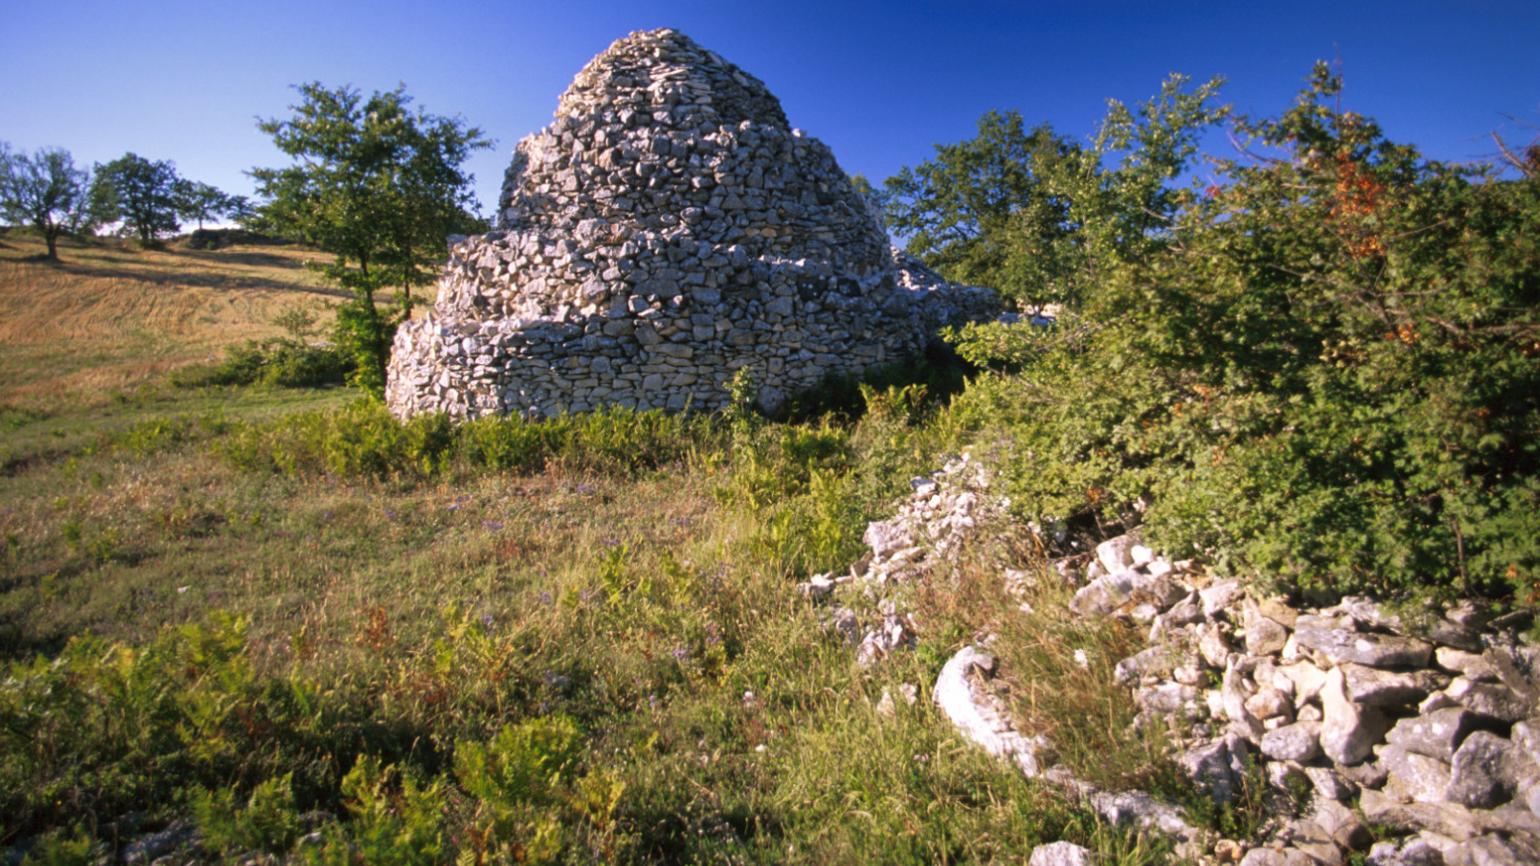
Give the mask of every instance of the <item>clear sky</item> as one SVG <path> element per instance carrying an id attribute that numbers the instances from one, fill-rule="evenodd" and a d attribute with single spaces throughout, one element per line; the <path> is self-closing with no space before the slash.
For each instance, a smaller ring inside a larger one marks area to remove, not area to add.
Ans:
<path id="1" fill-rule="evenodd" d="M 1378 118 L 1393 138 L 1418 144 L 1433 157 L 1463 161 L 1491 157 L 1494 128 L 1521 144 L 1535 134 L 1507 117 L 1540 126 L 1540 1 L 1523 2 L 1176 2 L 864 2 L 683 2 L 550 0 L 542 3 L 241 0 L 111 2 L 7 0 L 0 30 L 0 138 L 24 149 L 59 144 L 89 164 L 130 151 L 175 162 L 184 176 L 249 194 L 246 168 L 282 163 L 276 149 L 255 127 L 256 118 L 285 114 L 297 82 L 351 83 L 367 91 L 404 83 L 418 104 L 436 113 L 462 116 L 497 140 L 473 162 L 479 197 L 490 209 L 509 153 L 518 139 L 548 122 L 557 96 L 589 58 L 631 30 L 672 25 L 759 77 L 780 97 L 792 123 L 830 144 L 845 170 L 879 180 L 930 155 L 932 144 L 968 138 L 981 112 L 1008 107 L 1078 138 L 1090 133 L 1109 96 L 1131 101 L 1148 97 L 1168 72 L 1227 76 L 1226 98 L 1244 111 L 1274 115 L 1285 107 L 1317 58 L 1340 57 L 1346 80 L 1346 107 Z"/>

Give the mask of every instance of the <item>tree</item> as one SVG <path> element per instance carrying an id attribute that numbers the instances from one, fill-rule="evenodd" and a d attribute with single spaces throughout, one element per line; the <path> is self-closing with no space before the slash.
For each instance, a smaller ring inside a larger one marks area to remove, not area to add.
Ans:
<path id="1" fill-rule="evenodd" d="M 1089 287 L 1101 282 L 1109 266 L 1146 257 L 1166 242 L 1181 193 L 1171 185 L 1192 162 L 1201 135 L 1225 116 L 1228 110 L 1216 103 L 1220 79 L 1191 88 L 1187 77 L 1173 74 L 1155 97 L 1132 108 L 1111 100 L 1106 119 L 1084 147 L 1070 143 L 1044 125 L 1027 130 L 1017 112 L 989 112 L 979 119 L 976 138 L 938 147 L 933 158 L 886 181 L 885 206 L 892 226 L 908 239 L 908 250 L 951 279 L 986 285 L 1027 301 L 1078 304 Z"/>
<path id="2" fill-rule="evenodd" d="M 992 286 L 1009 295 L 1042 297 L 1038 287 L 1030 285 L 1023 266 L 1032 264 L 1032 257 L 1021 255 L 1021 241 L 1028 233 L 1039 238 L 1041 247 L 1069 233 L 1067 205 L 1047 188 L 1043 174 L 1077 150 L 1045 125 L 1027 130 L 1019 113 L 990 111 L 978 120 L 978 136 L 952 145 L 937 145 L 935 157 L 913 168 L 907 167 L 885 182 L 884 202 L 890 226 L 907 239 L 907 250 L 952 280 Z"/>
<path id="3" fill-rule="evenodd" d="M 357 382 L 376 393 L 382 389 L 391 336 L 399 316 L 382 315 L 375 305 L 375 291 L 386 285 L 400 285 L 406 306 L 410 306 L 411 288 L 433 278 L 428 266 L 441 259 L 445 237 L 474 226 L 473 177 L 462 168 L 471 151 L 491 146 L 481 131 L 459 119 L 410 110 L 404 87 L 365 98 L 350 85 L 332 89 L 312 81 L 297 88 L 302 98 L 290 118 L 264 120 L 258 125 L 294 163 L 282 168 L 256 168 L 250 172 L 264 201 L 257 222 L 258 227 L 318 246 L 337 257 L 327 272 L 357 293 L 354 301 L 338 311 L 338 340 L 358 353 Z"/>
<path id="4" fill-rule="evenodd" d="M 58 261 L 57 240 L 61 234 L 78 232 L 91 224 L 88 190 L 89 172 L 75 168 L 70 152 L 60 148 L 42 148 L 30 155 L 11 151 L 8 145 L 0 141 L 0 212 L 7 220 L 31 225 L 45 238 L 48 259 Z"/>
<path id="5" fill-rule="evenodd" d="M 179 216 L 178 176 L 172 163 L 168 161 L 150 161 L 131 152 L 107 164 L 97 166 L 95 183 L 92 188 L 93 207 L 103 222 L 121 221 L 123 232 L 137 235 L 142 245 L 153 246 L 162 234 L 173 233 L 180 228 Z"/>
<path id="6" fill-rule="evenodd" d="M 224 215 L 244 228 L 248 228 L 257 218 L 257 210 L 247 196 L 241 195 L 232 195 L 228 197 Z"/>
<path id="7" fill-rule="evenodd" d="M 180 180 L 177 185 L 176 192 L 178 214 L 185 219 L 196 221 L 200 230 L 205 220 L 213 220 L 230 214 L 235 206 L 235 198 L 224 193 L 214 186 L 204 183 L 185 180 Z"/>

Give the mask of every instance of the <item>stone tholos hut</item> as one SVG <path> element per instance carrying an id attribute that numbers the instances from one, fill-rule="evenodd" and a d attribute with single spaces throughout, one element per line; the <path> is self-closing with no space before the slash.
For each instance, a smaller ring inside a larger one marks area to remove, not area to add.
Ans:
<path id="1" fill-rule="evenodd" d="M 996 300 L 989 291 L 950 285 L 891 249 L 881 224 L 822 143 L 789 128 L 779 102 L 761 82 L 676 31 L 664 29 L 624 37 L 586 65 L 560 99 L 553 124 L 519 142 L 501 191 L 495 231 L 454 244 L 431 315 L 400 327 L 389 366 L 386 402 L 397 416 L 439 411 L 461 419 L 508 412 L 537 417 L 618 404 L 640 408 L 715 409 L 727 400 L 725 382 L 747 366 L 767 409 L 832 374 L 855 374 L 912 355 L 945 322 L 992 311 Z"/>

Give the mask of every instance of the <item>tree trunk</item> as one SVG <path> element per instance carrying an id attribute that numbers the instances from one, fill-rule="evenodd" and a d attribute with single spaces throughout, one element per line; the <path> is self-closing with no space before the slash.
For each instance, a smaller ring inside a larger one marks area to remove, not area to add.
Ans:
<path id="1" fill-rule="evenodd" d="M 403 251 L 403 262 L 402 285 L 404 296 L 404 306 L 409 312 L 412 304 L 411 285 L 411 279 L 413 274 L 411 248 L 409 244 Z"/>
<path id="2" fill-rule="evenodd" d="M 58 262 L 57 243 L 58 229 L 44 226 L 42 230 L 47 247 L 47 259 Z"/>

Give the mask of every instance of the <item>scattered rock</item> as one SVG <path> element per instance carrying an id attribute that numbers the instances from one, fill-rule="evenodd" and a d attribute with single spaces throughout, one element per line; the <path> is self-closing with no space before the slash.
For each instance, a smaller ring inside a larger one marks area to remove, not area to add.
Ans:
<path id="1" fill-rule="evenodd" d="M 1435 649 L 1435 661 L 1438 666 L 1448 671 L 1459 674 L 1474 682 L 1498 682 L 1498 675 L 1494 666 L 1479 654 L 1449 647 L 1441 646 Z"/>
<path id="2" fill-rule="evenodd" d="M 1036 846 L 1029 857 L 1029 866 L 1092 866 L 1095 862 L 1090 850 L 1066 841 L 1059 841 Z"/>
<path id="3" fill-rule="evenodd" d="M 1328 672 L 1320 693 L 1324 715 L 1320 733 L 1321 750 L 1336 763 L 1346 765 L 1357 764 L 1370 754 L 1373 745 L 1384 735 L 1387 725 L 1383 716 L 1372 708 L 1361 708 L 1349 699 L 1346 693 L 1344 676 L 1339 667 Z"/>
<path id="4" fill-rule="evenodd" d="M 1095 811 L 1114 826 L 1156 830 L 1172 837 L 1183 840 L 1194 838 L 1199 833 L 1186 819 L 1180 810 L 1161 802 L 1144 791 L 1125 791 L 1121 792 L 1094 792 L 1088 798 Z"/>
<path id="5" fill-rule="evenodd" d="M 1108 575 L 1131 569 L 1134 565 L 1132 550 L 1139 543 L 1134 536 L 1126 534 L 1104 541 L 1096 546 L 1095 553 L 1096 558 Z"/>
<path id="6" fill-rule="evenodd" d="M 1245 769 L 1245 757 L 1248 751 L 1243 740 L 1231 734 L 1219 740 L 1190 749 L 1177 758 L 1177 763 L 1187 777 L 1211 794 L 1218 803 L 1230 802 L 1238 794 Z"/>
<path id="7" fill-rule="evenodd" d="M 1244 737 L 1253 742 L 1259 742 L 1264 730 L 1260 721 L 1246 709 L 1246 700 L 1248 696 L 1245 689 L 1243 676 L 1233 663 L 1227 667 L 1221 685 L 1221 696 L 1225 713 L 1234 728 L 1238 728 Z"/>
<path id="8" fill-rule="evenodd" d="M 1430 693 L 1444 687 L 1448 679 L 1431 670 L 1391 671 L 1349 663 L 1339 665 L 1343 672 L 1348 696 L 1358 704 L 1376 706 L 1400 706 L 1417 703 Z"/>
<path id="9" fill-rule="evenodd" d="M 1270 686 L 1264 686 L 1246 700 L 1244 705 L 1247 711 L 1256 718 L 1265 722 L 1274 719 L 1288 720 L 1292 713 L 1292 704 L 1284 693 Z"/>
<path id="10" fill-rule="evenodd" d="M 1308 766 L 1303 769 L 1306 776 L 1320 797 L 1340 802 L 1345 802 L 1357 795 L 1359 789 L 1357 785 L 1347 779 L 1342 773 L 1331 767 Z"/>
<path id="11" fill-rule="evenodd" d="M 1279 667 L 1275 670 L 1286 678 L 1293 684 L 1296 707 L 1302 707 L 1308 702 L 1316 700 L 1327 679 L 1326 672 L 1308 661 L 1298 661 Z"/>
<path id="12" fill-rule="evenodd" d="M 1368 821 L 1404 831 L 1414 832 L 1426 827 L 1459 841 L 1468 839 L 1480 832 L 1480 826 L 1470 819 L 1468 811 L 1462 807 L 1439 803 L 1402 803 L 1389 794 L 1370 789 L 1361 792 L 1360 809 Z"/>
<path id="13" fill-rule="evenodd" d="M 1365 861 L 1368 866 L 1446 866 L 1441 849 L 1420 838 L 1411 838 L 1398 847 L 1397 843 L 1388 841 L 1377 843 L 1372 847 Z"/>
<path id="14" fill-rule="evenodd" d="M 1232 650 L 1222 630 L 1217 624 L 1207 623 L 1198 627 L 1198 647 L 1201 657 L 1210 667 L 1223 670 L 1227 665 Z"/>
<path id="15" fill-rule="evenodd" d="M 1039 774 L 1038 752 L 1047 746 L 1041 737 L 1026 737 L 1013 730 L 1008 713 L 999 698 L 976 680 L 972 673 L 983 660 L 983 654 L 970 646 L 959 651 L 944 665 L 933 690 L 933 700 L 965 737 L 982 747 L 990 754 L 1013 761 L 1027 778 Z"/>
<path id="16" fill-rule="evenodd" d="M 821 599 L 828 596 L 833 590 L 836 584 L 835 580 L 827 574 L 820 574 L 812 577 L 805 583 L 799 585 L 799 590 L 810 599 Z"/>
<path id="17" fill-rule="evenodd" d="M 1244 597 L 1245 591 L 1240 581 L 1231 579 L 1217 582 L 1206 587 L 1199 591 L 1203 614 L 1207 618 L 1211 619 L 1224 610 Z"/>
<path id="18" fill-rule="evenodd" d="M 1313 759 L 1320 753 L 1319 740 L 1320 724 L 1313 722 L 1298 722 L 1266 732 L 1262 737 L 1259 748 L 1262 754 L 1273 760 L 1304 763 Z"/>
<path id="19" fill-rule="evenodd" d="M 1390 729 L 1386 737 L 1388 742 L 1412 752 L 1435 758 L 1447 763 L 1452 761 L 1455 751 L 1463 740 L 1476 727 L 1476 719 L 1463 709 L 1451 707 L 1437 710 L 1423 715 L 1403 719 Z"/>
<path id="20" fill-rule="evenodd" d="M 1294 636 L 1300 646 L 1320 653 L 1332 662 L 1338 664 L 1347 662 L 1374 667 L 1389 668 L 1425 666 L 1431 654 L 1433 646 L 1422 640 L 1396 636 L 1359 633 L 1347 629 L 1304 624 L 1301 617 L 1301 624 Z"/>
<path id="21" fill-rule="evenodd" d="M 1246 626 L 1245 644 L 1247 653 L 1254 656 L 1270 655 L 1281 651 L 1288 639 L 1289 633 L 1285 627 L 1257 613 L 1248 611 Z"/>
<path id="22" fill-rule="evenodd" d="M 1540 772 L 1524 753 L 1510 741 L 1479 729 L 1469 735 L 1454 754 L 1447 798 L 1452 802 L 1471 807 L 1491 807 L 1511 799 L 1521 785 L 1532 786 L 1540 782 Z"/>
<path id="23" fill-rule="evenodd" d="M 1388 744 L 1377 748 L 1378 763 L 1387 773 L 1386 792 L 1404 801 L 1429 802 L 1437 803 L 1447 799 L 1451 775 L 1450 765 L 1436 758 L 1409 751 L 1402 747 Z"/>
<path id="24" fill-rule="evenodd" d="M 1463 677 L 1456 677 L 1444 692 L 1448 697 L 1476 714 L 1509 723 L 1519 722 L 1537 710 L 1535 704 L 1508 686 L 1499 684 L 1474 682 Z"/>
<path id="25" fill-rule="evenodd" d="M 1139 575 L 1132 571 L 1122 571 L 1096 578 L 1076 592 L 1069 605 L 1072 611 L 1082 616 L 1104 616 L 1114 611 L 1131 598 L 1135 582 Z"/>
<path id="26" fill-rule="evenodd" d="M 122 854 L 123 862 L 127 864 L 147 864 L 180 849 L 194 845 L 200 837 L 199 831 L 191 821 L 178 819 L 160 831 L 142 836 L 125 846 Z"/>

